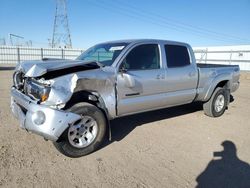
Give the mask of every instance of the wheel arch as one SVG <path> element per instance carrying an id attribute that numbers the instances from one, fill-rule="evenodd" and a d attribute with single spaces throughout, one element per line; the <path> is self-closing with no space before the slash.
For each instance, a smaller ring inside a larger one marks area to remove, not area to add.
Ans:
<path id="1" fill-rule="evenodd" d="M 63 109 L 66 110 L 75 104 L 83 102 L 86 102 L 91 104 L 95 106 L 100 109 L 103 113 L 106 119 L 108 131 L 109 133 L 109 138 L 111 141 L 111 130 L 110 119 L 112 119 L 110 115 L 109 114 L 108 109 L 107 109 L 103 99 L 99 93 L 95 91 L 91 91 L 83 90 L 85 91 L 80 91 L 74 92 L 72 96 L 69 101 L 68 101 Z"/>
<path id="2" fill-rule="evenodd" d="M 215 90 L 215 89 L 219 87 L 224 88 L 228 90 L 230 93 L 231 83 L 231 75 L 229 74 L 224 74 L 220 75 L 213 80 L 212 83 L 208 89 L 208 91 L 207 91 L 203 100 L 206 101 L 208 101 L 211 97 Z"/>

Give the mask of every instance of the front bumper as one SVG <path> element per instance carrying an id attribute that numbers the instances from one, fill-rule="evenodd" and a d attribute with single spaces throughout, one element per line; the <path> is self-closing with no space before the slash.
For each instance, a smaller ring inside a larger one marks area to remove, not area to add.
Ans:
<path id="1" fill-rule="evenodd" d="M 13 87 L 11 90 L 11 108 L 12 112 L 16 118 L 20 121 L 20 127 L 28 131 L 39 135 L 44 137 L 44 138 L 49 140 L 56 141 L 67 128 L 71 124 L 81 118 L 78 114 L 57 110 L 41 104 L 39 104 Z M 43 112 L 45 116 L 45 121 L 41 125 L 37 125 L 34 120 L 34 117 L 38 111 Z"/>

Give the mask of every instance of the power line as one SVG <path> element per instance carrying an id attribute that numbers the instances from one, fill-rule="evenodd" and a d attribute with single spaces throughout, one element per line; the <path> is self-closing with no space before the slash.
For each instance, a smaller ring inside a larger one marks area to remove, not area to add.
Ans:
<path id="1" fill-rule="evenodd" d="M 177 28 L 178 30 L 182 29 L 182 31 L 192 33 L 196 35 L 198 34 L 204 38 L 217 39 L 215 40 L 224 41 L 233 41 L 237 39 L 231 39 L 224 37 L 224 34 L 220 36 L 216 36 L 215 34 L 208 33 L 204 33 L 204 31 L 198 31 L 194 29 L 185 27 L 185 26 L 178 24 L 167 21 L 164 19 L 160 21 L 156 19 L 155 18 L 152 12 L 148 12 L 148 14 L 143 11 L 138 12 L 138 9 L 134 10 L 129 9 L 129 8 L 119 4 L 116 4 L 116 8 L 125 10 L 126 12 L 130 12 L 130 13 L 139 15 L 147 18 L 158 22 L 162 22 L 166 27 L 170 27 L 171 25 L 171 28 L 176 30 Z M 114 7 L 115 7 L 114 4 L 109 4 L 111 5 Z M 105 0 L 106 4 L 108 3 Z M 244 41 L 246 41 L 245 38 Z M 163 18 L 162 16 L 161 19 Z M 238 38 L 237 40 L 239 40 Z"/>
<path id="2" fill-rule="evenodd" d="M 157 20 L 153 17 L 149 15 L 142 12 L 139 12 L 120 5 L 118 6 L 106 1 L 101 4 L 100 5 L 100 1 L 96 2 L 92 1 L 89 1 L 90 3 L 95 5 L 96 6 L 103 8 L 108 11 L 107 9 L 111 10 L 114 12 L 128 16 L 148 23 L 149 22 L 152 24 L 162 27 L 175 30 L 181 32 L 188 32 L 193 34 L 202 38 L 209 38 L 213 40 L 221 41 L 226 42 L 231 41 L 228 39 L 224 39 L 226 38 L 216 36 L 212 36 L 200 31 L 195 31 L 188 28 L 186 28 L 182 26 L 167 22 L 164 20 L 161 21 Z M 112 6 L 107 6 L 108 4 L 108 3 Z"/>
<path id="3" fill-rule="evenodd" d="M 196 30 L 212 34 L 222 37 L 226 37 L 231 39 L 243 41 L 245 42 L 246 40 L 249 41 L 250 39 L 243 38 L 236 36 L 230 35 L 225 33 L 221 33 L 216 31 L 214 31 L 200 27 L 189 24 L 182 22 L 181 22 L 177 20 L 170 19 L 166 17 L 163 17 L 163 16 L 151 11 L 144 10 L 127 3 L 126 2 L 117 0 L 115 2 L 119 1 L 119 3 L 138 11 L 139 9 L 142 12 L 144 12 L 154 16 L 163 20 L 167 20 L 173 24 L 178 25 L 182 27 L 186 27 L 193 30 Z"/>
<path id="4" fill-rule="evenodd" d="M 152 19 L 146 18 L 144 17 L 146 16 L 141 17 L 141 16 L 137 14 L 129 11 L 123 12 L 119 10 L 116 8 L 112 7 L 108 7 L 102 4 L 97 3 L 92 1 L 89 1 L 90 3 L 95 5 L 103 9 L 108 9 L 113 11 L 111 12 L 117 12 L 117 13 L 125 15 L 129 17 L 134 18 L 138 20 L 144 21 L 144 22 L 153 24 L 164 28 L 164 29 L 168 28 L 169 29 L 175 30 L 181 32 L 187 32 L 187 30 L 183 30 L 183 28 L 175 26 L 168 24 L 161 23 L 155 22 L 155 20 L 152 21 Z M 207 37 L 196 32 L 197 33 L 192 32 L 194 34 L 199 37 L 204 38 L 209 38 Z M 220 38 L 213 38 L 213 40 L 221 41 L 225 42 L 229 42 Z M 123 8 L 118 8 L 121 9 L 125 9 Z M 190 32 L 191 34 L 191 31 L 189 31 Z M 130 14 L 128 13 L 130 12 Z"/>

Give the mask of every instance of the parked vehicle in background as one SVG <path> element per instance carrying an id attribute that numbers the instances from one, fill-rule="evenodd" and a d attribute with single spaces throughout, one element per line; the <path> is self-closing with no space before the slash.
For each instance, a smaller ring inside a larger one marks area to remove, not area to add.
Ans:
<path id="1" fill-rule="evenodd" d="M 96 150 L 104 139 L 106 131 L 110 131 L 109 121 L 116 118 L 152 110 L 185 104 L 197 101 L 202 101 L 205 114 L 212 117 L 218 117 L 222 115 L 229 104 L 230 94 L 239 88 L 239 66 L 227 65 L 196 64 L 195 58 L 191 46 L 185 43 L 161 40 L 128 40 L 108 42 L 96 45 L 86 51 L 75 60 L 58 60 L 48 59 L 40 61 L 29 61 L 18 64 L 14 76 L 14 85 L 11 90 L 12 100 L 11 105 L 13 113 L 20 121 L 22 128 L 40 135 L 54 142 L 55 147 L 64 154 L 71 157 L 79 157 L 90 153 Z"/>

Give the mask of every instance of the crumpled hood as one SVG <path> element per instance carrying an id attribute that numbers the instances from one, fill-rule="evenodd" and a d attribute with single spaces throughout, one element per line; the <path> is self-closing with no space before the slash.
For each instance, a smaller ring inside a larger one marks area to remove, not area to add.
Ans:
<path id="1" fill-rule="evenodd" d="M 92 63 L 90 62 L 84 62 L 80 60 L 74 60 L 56 59 L 52 59 L 50 60 L 43 60 L 25 61 L 20 63 L 16 66 L 16 70 L 22 71 L 25 75 L 27 77 L 38 77 L 43 75 L 47 73 L 47 72 L 65 69 L 68 68 L 79 66 L 83 66 Z"/>

